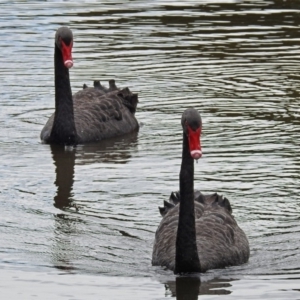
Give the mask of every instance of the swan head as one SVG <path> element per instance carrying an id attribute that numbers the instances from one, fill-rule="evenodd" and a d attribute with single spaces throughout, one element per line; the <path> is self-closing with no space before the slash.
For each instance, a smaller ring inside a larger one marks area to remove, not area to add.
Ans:
<path id="1" fill-rule="evenodd" d="M 190 108 L 185 110 L 182 116 L 182 120 L 181 121 L 184 133 L 187 137 L 189 146 L 190 154 L 192 158 L 198 160 L 202 155 L 201 144 L 200 139 L 202 127 L 202 121 L 201 117 L 199 113 L 196 109 L 192 108 Z"/>
<path id="2" fill-rule="evenodd" d="M 57 46 L 61 51 L 65 67 L 69 69 L 73 66 L 72 52 L 73 42 L 73 35 L 71 30 L 67 27 L 61 27 L 56 31 L 55 42 Z"/>

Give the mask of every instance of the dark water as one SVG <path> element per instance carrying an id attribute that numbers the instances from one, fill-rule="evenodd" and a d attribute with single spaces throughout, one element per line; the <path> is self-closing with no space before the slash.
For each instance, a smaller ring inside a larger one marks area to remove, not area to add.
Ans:
<path id="1" fill-rule="evenodd" d="M 213 299 L 221 297 L 227 299 L 300 299 L 300 189 L 299 185 L 300 79 L 300 60 L 299 1 L 232 1 L 228 0 L 186 1 L 82 1 L 20 1 L 0 1 L 0 92 L 1 98 L 0 131 L 0 290 L 5 299 L 55 299 L 162 299 L 166 298 L 189 299 Z M 251 256 L 248 264 L 223 270 L 213 270 L 201 276 L 201 281 L 175 277 L 171 272 L 151 265 L 152 242 L 160 217 L 157 207 L 178 187 L 181 147 L 180 117 L 184 109 L 193 105 L 201 112 L 204 124 L 202 141 L 204 156 L 196 166 L 196 187 L 205 192 L 218 191 L 230 199 L 236 218 L 249 237 Z M 114 77 L 118 84 L 139 93 L 138 118 L 141 124 L 140 133 L 98 145 L 81 146 L 63 151 L 40 143 L 39 134 L 54 106 L 53 70 L 54 32 L 62 24 L 72 28 L 75 38 L 71 78 L 73 93 L 82 88 L 83 83 L 90 85 L 95 78 L 105 82 Z"/>

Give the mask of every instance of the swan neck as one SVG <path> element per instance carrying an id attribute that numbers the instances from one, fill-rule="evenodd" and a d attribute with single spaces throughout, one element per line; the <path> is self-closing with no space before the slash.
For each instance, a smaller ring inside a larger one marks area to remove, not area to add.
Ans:
<path id="1" fill-rule="evenodd" d="M 75 126 L 72 94 L 69 75 L 69 69 L 64 66 L 62 53 L 55 43 L 54 67 L 55 71 L 55 115 L 52 129 L 51 134 L 51 139 L 60 144 L 71 145 L 76 144 L 77 135 Z"/>
<path id="2" fill-rule="evenodd" d="M 182 160 L 180 174 L 180 202 L 178 226 L 176 244 L 175 273 L 188 273 L 199 272 L 201 271 L 201 267 L 197 249 L 196 238 L 195 216 L 194 197 L 194 161 L 190 154 L 188 142 L 188 138 L 184 132 L 183 137 L 183 143 Z"/>

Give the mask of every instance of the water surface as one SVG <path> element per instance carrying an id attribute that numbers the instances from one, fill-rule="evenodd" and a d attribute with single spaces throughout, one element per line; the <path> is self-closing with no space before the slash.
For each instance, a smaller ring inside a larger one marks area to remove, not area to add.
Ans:
<path id="1" fill-rule="evenodd" d="M 300 256 L 299 151 L 300 113 L 299 16 L 300 4 L 295 1 L 213 1 L 101 1 L 18 1 L 0 1 L 0 91 L 2 107 L 0 114 L 0 183 L 0 259 L 1 293 L 8 298 L 32 299 L 36 296 L 52 299 L 163 299 L 167 297 L 183 299 L 190 290 L 189 298 L 213 299 L 220 296 L 230 299 L 300 299 Z M 196 187 L 205 192 L 220 192 L 230 199 L 236 219 L 249 238 L 252 256 L 247 264 L 222 270 L 214 270 L 201 275 L 201 282 L 176 279 L 172 272 L 150 265 L 154 233 L 161 219 L 157 208 L 178 186 L 181 150 L 181 112 L 191 105 L 201 112 L 203 123 L 203 157 L 195 167 Z M 73 93 L 97 79 L 104 83 L 113 78 L 119 86 L 126 86 L 140 95 L 137 117 L 141 125 L 139 133 L 96 145 L 79 146 L 75 149 L 62 149 L 41 144 L 39 138 L 40 131 L 54 109 L 53 61 L 55 29 L 63 25 L 69 26 L 74 32 L 74 66 L 70 72 Z"/>

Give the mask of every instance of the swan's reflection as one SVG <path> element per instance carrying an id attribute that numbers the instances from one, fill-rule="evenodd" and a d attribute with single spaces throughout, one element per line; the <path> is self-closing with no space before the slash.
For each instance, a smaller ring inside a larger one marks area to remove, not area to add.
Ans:
<path id="1" fill-rule="evenodd" d="M 78 145 L 76 148 L 76 164 L 80 165 L 87 164 L 97 163 L 101 162 L 106 163 L 122 164 L 126 164 L 129 160 L 134 152 L 137 145 L 137 141 L 138 133 L 134 132 L 123 136 L 101 141 L 101 143 L 82 145 Z"/>
<path id="2" fill-rule="evenodd" d="M 84 249 L 76 241 L 83 230 L 85 226 L 85 220 L 81 217 L 74 200 L 73 188 L 75 171 L 75 165 L 80 164 L 90 164 L 102 162 L 117 163 L 127 163 L 134 152 L 137 144 L 137 133 L 136 133 L 117 138 L 108 140 L 100 144 L 91 144 L 82 146 L 78 146 L 74 148 L 67 148 L 57 145 L 50 145 L 55 168 L 56 175 L 55 184 L 57 188 L 57 192 L 54 198 L 54 206 L 64 211 L 54 216 L 55 220 L 54 231 L 54 241 L 52 249 L 52 263 L 56 268 L 70 271 L 74 270 L 73 262 L 79 259 L 83 254 Z"/>
<path id="3" fill-rule="evenodd" d="M 108 163 L 124 164 L 128 162 L 137 144 L 137 132 L 135 132 L 122 137 L 120 137 L 103 141 L 101 143 L 95 144 L 80 145 L 74 148 L 66 148 L 59 145 L 50 145 L 51 149 L 52 155 L 56 169 L 56 177 L 55 184 L 57 187 L 57 193 L 54 199 L 54 206 L 61 209 L 72 206 L 72 199 L 73 195 L 72 192 L 74 180 L 75 159 L 77 165 L 82 165 L 103 162 Z"/>
<path id="4" fill-rule="evenodd" d="M 176 298 L 178 300 L 194 300 L 198 299 L 198 295 L 226 295 L 232 292 L 225 288 L 231 287 L 230 280 L 226 280 L 214 279 L 210 281 L 203 282 L 201 283 L 200 277 L 196 276 L 180 276 L 176 277 L 176 281 L 170 281 L 165 284 L 165 288 L 171 292 L 171 296 Z"/>
<path id="5" fill-rule="evenodd" d="M 56 169 L 56 177 L 55 184 L 57 187 L 57 193 L 54 198 L 54 206 L 60 209 L 71 206 L 70 205 L 73 194 L 72 191 L 74 179 L 74 175 L 75 157 L 76 153 L 74 149 L 67 151 L 63 147 L 56 145 L 51 145 L 51 149 L 52 155 Z"/>
<path id="6" fill-rule="evenodd" d="M 200 286 L 200 278 L 198 277 L 176 277 L 176 299 L 183 300 L 194 300 L 198 299 L 199 290 Z"/>

